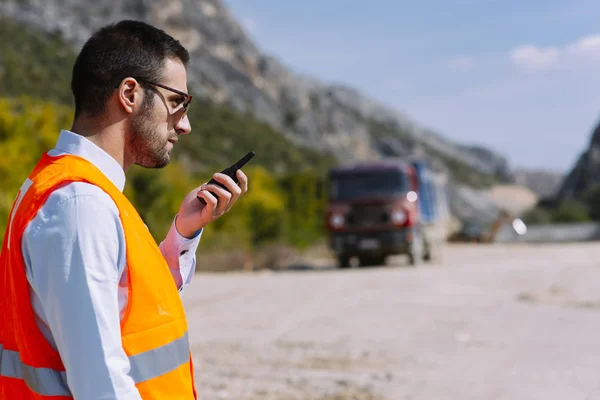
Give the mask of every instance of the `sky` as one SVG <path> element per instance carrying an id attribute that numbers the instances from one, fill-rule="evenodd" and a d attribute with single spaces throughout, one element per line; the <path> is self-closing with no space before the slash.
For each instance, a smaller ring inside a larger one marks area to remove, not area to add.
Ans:
<path id="1" fill-rule="evenodd" d="M 562 172 L 569 170 L 588 145 L 592 131 L 600 121 L 600 2 L 596 0 L 502 0 L 375 0 L 365 1 L 319 0 L 290 1 L 274 0 L 224 0 L 226 4 L 260 50 L 276 57 L 285 65 L 297 73 L 308 74 L 326 82 L 348 85 L 377 100 L 400 111 L 424 127 L 430 128 L 456 142 L 486 146 L 504 155 L 515 168 L 541 169 Z"/>

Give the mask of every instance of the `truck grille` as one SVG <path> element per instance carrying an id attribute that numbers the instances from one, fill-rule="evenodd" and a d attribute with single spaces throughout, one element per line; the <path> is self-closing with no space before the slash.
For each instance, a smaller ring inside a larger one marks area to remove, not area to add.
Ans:
<path id="1" fill-rule="evenodd" d="M 358 207 L 353 208 L 347 216 L 347 224 L 351 226 L 362 226 L 360 227 L 383 224 L 389 222 L 389 218 L 388 214 L 385 209 L 380 207 L 368 206 Z"/>

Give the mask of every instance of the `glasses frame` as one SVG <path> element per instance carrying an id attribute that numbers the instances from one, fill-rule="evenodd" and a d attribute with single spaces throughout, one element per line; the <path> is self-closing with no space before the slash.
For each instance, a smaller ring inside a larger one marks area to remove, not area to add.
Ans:
<path id="1" fill-rule="evenodd" d="M 191 102 L 193 98 L 193 96 L 189 94 L 170 87 L 159 83 L 144 80 L 140 80 L 140 82 L 142 82 L 156 86 L 168 90 L 184 97 L 185 100 L 184 100 L 183 104 L 184 114 L 187 114 Z"/>
<path id="2" fill-rule="evenodd" d="M 184 99 L 183 105 L 184 115 L 187 114 L 188 110 L 194 96 L 189 94 L 173 88 L 166 85 L 142 79 L 134 78 L 140 82 L 150 84 L 167 90 L 175 93 L 184 97 L 185 101 Z"/>

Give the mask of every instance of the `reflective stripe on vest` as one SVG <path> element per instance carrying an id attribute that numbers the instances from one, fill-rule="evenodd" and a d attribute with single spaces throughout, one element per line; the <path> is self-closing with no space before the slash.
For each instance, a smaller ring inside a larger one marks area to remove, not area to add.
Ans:
<path id="1" fill-rule="evenodd" d="M 187 330 L 183 336 L 167 344 L 154 349 L 131 356 L 129 358 L 131 364 L 130 375 L 135 382 L 138 383 L 157 377 L 176 369 L 190 360 L 190 351 Z"/>
<path id="2" fill-rule="evenodd" d="M 66 373 L 63 371 L 59 371 L 48 368 L 37 368 L 26 365 L 21 360 L 18 352 L 9 350 L 4 350 L 0 343 L 0 376 L 19 379 L 23 379 L 29 388 L 35 392 L 47 396 L 71 396 L 70 392 L 66 384 Z"/>
<path id="3" fill-rule="evenodd" d="M 22 362 L 18 352 L 4 349 L 0 343 L 0 376 L 25 380 L 28 387 L 39 394 L 47 396 L 72 396 L 66 382 L 66 372 L 47 368 L 38 368 L 27 365 Z M 159 376 L 176 369 L 190 360 L 188 337 L 187 331 L 182 337 L 158 348 L 128 357 L 131 365 L 130 375 L 136 384 Z"/>

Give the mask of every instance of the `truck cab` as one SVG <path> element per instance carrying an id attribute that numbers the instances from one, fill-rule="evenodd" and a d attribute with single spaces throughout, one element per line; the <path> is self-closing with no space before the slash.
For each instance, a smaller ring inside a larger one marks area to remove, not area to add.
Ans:
<path id="1" fill-rule="evenodd" d="M 424 212 L 423 199 L 419 197 L 423 192 L 424 169 L 417 164 L 395 160 L 389 161 L 381 161 L 355 164 L 330 170 L 328 178 L 328 199 L 325 217 L 325 222 L 328 233 L 329 245 L 336 256 L 340 268 L 350 267 L 350 260 L 356 256 L 362 265 L 384 265 L 388 255 L 407 255 L 411 265 L 415 265 L 426 259 L 430 259 L 433 252 L 433 241 L 428 239 L 426 228 L 432 221 Z"/>

